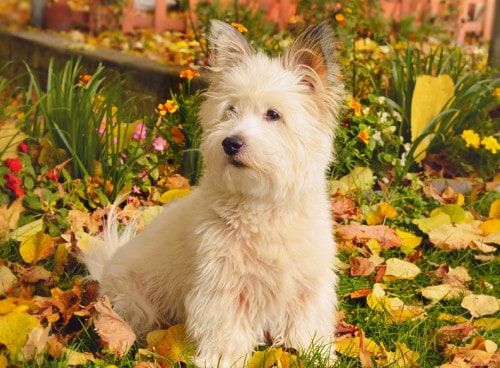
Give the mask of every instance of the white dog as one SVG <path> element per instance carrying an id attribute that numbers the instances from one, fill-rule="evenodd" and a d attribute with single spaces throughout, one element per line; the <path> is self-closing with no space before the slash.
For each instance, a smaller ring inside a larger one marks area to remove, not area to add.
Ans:
<path id="1" fill-rule="evenodd" d="M 171 204 L 138 235 L 132 236 L 131 230 L 119 236 L 115 225 L 109 224 L 104 246 L 96 246 L 83 258 L 92 277 L 100 282 L 100 293 L 108 296 L 117 311 L 142 338 L 152 329 L 177 323 L 184 323 L 190 336 L 197 345 L 196 365 L 229 367 L 236 363 L 241 366 L 259 344 L 269 343 L 306 350 L 312 344 L 325 346 L 325 358 L 333 358 L 334 315 L 337 302 L 335 290 L 336 278 L 333 268 L 336 247 L 333 239 L 330 203 L 327 193 L 326 172 L 332 159 L 332 146 L 342 91 L 333 54 L 334 41 L 328 24 L 310 27 L 298 37 L 284 57 L 274 59 L 252 49 L 241 34 L 228 24 L 215 20 L 211 26 L 210 84 L 199 114 L 204 132 L 202 147 L 205 170 L 199 185 L 190 195 Z"/>

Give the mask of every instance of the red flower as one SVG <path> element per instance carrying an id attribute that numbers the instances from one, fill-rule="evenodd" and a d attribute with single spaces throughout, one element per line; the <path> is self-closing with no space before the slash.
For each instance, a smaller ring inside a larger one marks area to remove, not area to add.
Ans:
<path id="1" fill-rule="evenodd" d="M 18 147 L 18 151 L 24 153 L 28 153 L 29 148 L 27 144 L 23 142 L 21 143 L 20 143 Z"/>
<path id="2" fill-rule="evenodd" d="M 7 158 L 5 161 L 6 165 L 13 173 L 17 173 L 21 170 L 23 166 L 22 161 L 18 158 Z"/>
<path id="3" fill-rule="evenodd" d="M 46 174 L 46 176 L 47 178 L 55 182 L 57 182 L 58 179 L 57 178 L 56 174 L 52 171 L 51 171 Z"/>
<path id="4" fill-rule="evenodd" d="M 23 181 L 15 175 L 11 173 L 8 173 L 3 176 L 6 180 L 6 187 L 12 190 L 18 197 L 24 194 L 25 193 L 24 189 L 19 186 L 24 183 L 23 182 Z"/>

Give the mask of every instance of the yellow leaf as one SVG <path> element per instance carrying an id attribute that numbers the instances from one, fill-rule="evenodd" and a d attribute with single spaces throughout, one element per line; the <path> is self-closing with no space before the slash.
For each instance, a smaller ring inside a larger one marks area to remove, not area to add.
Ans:
<path id="1" fill-rule="evenodd" d="M 8 361 L 6 357 L 4 356 L 6 355 L 0 354 L 0 368 L 7 368 L 8 366 Z"/>
<path id="2" fill-rule="evenodd" d="M 482 223 L 479 225 L 479 229 L 483 232 L 484 235 L 488 235 L 493 234 L 497 232 L 500 232 L 500 218 L 494 218 L 487 220 Z"/>
<path id="3" fill-rule="evenodd" d="M 172 200 L 180 198 L 187 196 L 190 192 L 190 189 L 172 189 L 165 192 L 160 196 L 159 201 L 164 204 L 168 203 Z"/>
<path id="4" fill-rule="evenodd" d="M 492 219 L 500 219 L 500 199 L 495 199 L 497 200 L 493 201 L 490 207 L 489 214 L 489 218 Z"/>
<path id="5" fill-rule="evenodd" d="M 500 319 L 491 317 L 490 318 L 486 317 L 485 318 L 481 318 L 473 321 L 472 324 L 474 327 L 483 328 L 486 330 L 491 331 L 491 330 L 500 329 Z"/>
<path id="6" fill-rule="evenodd" d="M 42 232 L 37 232 L 37 233 L 26 238 L 22 241 L 20 247 L 19 251 L 22 258 L 26 263 L 35 263 L 48 257 L 54 254 L 54 242 L 53 238 L 49 235 Z"/>
<path id="7" fill-rule="evenodd" d="M 385 281 L 400 280 L 411 280 L 415 278 L 421 271 L 418 266 L 412 263 L 396 258 L 391 258 L 386 261 L 387 268 L 383 277 Z"/>
<path id="8" fill-rule="evenodd" d="M 500 310 L 500 300 L 493 296 L 480 294 L 480 295 L 471 294 L 464 297 L 461 303 L 462 307 L 468 310 L 473 317 L 477 317 L 494 314 Z"/>
<path id="9" fill-rule="evenodd" d="M 18 145 L 28 137 L 14 125 L 16 123 L 6 121 L 8 122 L 3 122 L 0 126 L 0 147 L 3 147 L 0 151 L 0 161 L 3 161 L 8 158 L 18 158 Z"/>
<path id="10" fill-rule="evenodd" d="M 373 238 L 370 238 L 366 243 L 367 247 L 370 249 L 373 254 L 380 254 L 382 247 L 378 240 Z"/>
<path id="11" fill-rule="evenodd" d="M 412 222 L 417 225 L 422 232 L 427 233 L 434 229 L 447 224 L 451 224 L 451 220 L 450 216 L 444 213 L 439 213 L 431 217 L 426 218 L 414 219 Z"/>
<path id="12" fill-rule="evenodd" d="M 283 368 L 298 367 L 298 362 L 297 357 L 287 352 L 283 352 L 282 348 L 272 348 L 272 347 L 262 351 L 257 351 L 253 354 L 248 363 L 247 368 L 269 368 L 275 366 Z"/>
<path id="13" fill-rule="evenodd" d="M 0 206 L 0 242 L 2 242 L 2 237 L 11 230 L 17 229 L 17 224 L 21 213 L 24 209 L 22 202 L 22 198 L 20 197 L 13 201 L 9 206 L 3 205 Z"/>
<path id="14" fill-rule="evenodd" d="M 152 341 L 152 345 L 148 344 L 148 347 L 155 350 L 158 354 L 167 358 L 168 360 L 162 360 L 162 367 L 170 367 L 172 363 L 180 363 L 178 362 L 188 363 L 189 361 L 188 357 L 195 355 L 195 348 L 193 343 L 188 339 L 184 325 L 179 324 L 171 327 L 166 330 L 163 330 L 163 336 L 160 338 L 158 331 L 153 331 L 152 335 L 147 337 L 147 341 Z"/>
<path id="15" fill-rule="evenodd" d="M 438 321 L 439 320 L 447 322 L 450 322 L 454 324 L 460 324 L 465 323 L 469 320 L 466 318 L 461 316 L 457 316 L 445 313 L 441 313 L 438 317 Z"/>
<path id="16" fill-rule="evenodd" d="M 456 224 L 465 222 L 468 218 L 467 213 L 463 208 L 455 204 L 446 204 L 431 211 L 430 215 L 431 217 L 437 215 L 438 213 L 442 213 L 447 214 L 450 218 L 452 223 L 456 223 Z"/>
<path id="17" fill-rule="evenodd" d="M 414 253 L 416 247 L 420 245 L 422 241 L 422 237 L 417 236 L 409 232 L 404 231 L 397 229 L 396 230 L 396 235 L 400 237 L 402 241 L 401 249 L 404 254 L 407 255 Z"/>
<path id="18" fill-rule="evenodd" d="M 13 357 L 17 357 L 17 355 L 21 350 L 27 341 L 30 331 L 34 328 L 41 327 L 40 323 L 37 318 L 24 312 L 19 312 L 15 311 L 0 317 L 0 343 L 4 345 Z"/>
<path id="19" fill-rule="evenodd" d="M 413 143 L 423 132 L 428 123 L 437 115 L 442 111 L 446 104 L 454 95 L 454 84 L 449 75 L 444 74 L 436 77 L 427 75 L 421 75 L 417 77 L 411 103 L 411 139 Z M 419 145 L 414 152 L 414 157 L 418 163 L 425 157 L 426 150 L 431 140 L 431 136 L 427 136 Z"/>
<path id="20" fill-rule="evenodd" d="M 400 344 L 397 344 L 396 349 L 394 353 L 387 352 L 387 360 L 388 366 L 398 368 L 403 368 L 420 367 L 416 364 L 419 357 L 419 353 L 411 350 L 407 348 L 407 346 L 403 343 Z"/>
<path id="21" fill-rule="evenodd" d="M 367 297 L 367 304 L 370 309 L 377 311 L 383 312 L 390 311 L 392 307 L 390 299 L 385 295 L 382 284 L 376 283 L 373 287 L 372 291 Z"/>
<path id="22" fill-rule="evenodd" d="M 354 337 L 346 338 L 336 342 L 335 347 L 337 352 L 342 355 L 353 358 L 357 358 L 360 353 L 360 344 L 361 340 L 359 336 Z M 365 350 L 373 354 L 374 355 L 378 355 L 381 349 L 378 344 L 374 341 L 370 339 L 365 337 L 364 339 Z"/>
<path id="23" fill-rule="evenodd" d="M 443 225 L 437 228 L 432 229 L 428 234 L 429 236 L 429 240 L 436 246 L 442 249 L 449 250 L 456 250 L 465 249 L 469 247 L 473 241 L 482 241 L 484 239 L 478 227 L 481 222 L 478 221 L 467 223 L 462 223 L 454 225 L 452 224 Z"/>
<path id="24" fill-rule="evenodd" d="M 355 167 L 351 172 L 340 179 L 336 180 L 330 181 L 330 192 L 333 196 L 337 193 L 347 194 L 346 193 L 371 189 L 375 182 L 374 176 L 372 170 L 366 167 Z"/>

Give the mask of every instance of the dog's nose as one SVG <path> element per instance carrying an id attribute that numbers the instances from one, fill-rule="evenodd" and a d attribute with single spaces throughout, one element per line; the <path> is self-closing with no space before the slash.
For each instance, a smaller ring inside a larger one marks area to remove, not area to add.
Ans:
<path id="1" fill-rule="evenodd" d="M 222 142 L 222 144 L 224 151 L 227 155 L 232 156 L 236 154 L 243 147 L 244 143 L 244 141 L 240 138 L 236 136 L 229 136 L 231 137 L 226 137 Z"/>

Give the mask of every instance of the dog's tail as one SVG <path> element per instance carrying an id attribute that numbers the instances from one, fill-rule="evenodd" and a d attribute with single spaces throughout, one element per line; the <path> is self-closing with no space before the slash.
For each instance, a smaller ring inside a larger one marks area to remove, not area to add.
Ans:
<path id="1" fill-rule="evenodd" d="M 88 249 L 80 255 L 80 259 L 87 269 L 89 274 L 88 278 L 100 282 L 102 281 L 104 272 L 106 266 L 112 258 L 114 254 L 136 234 L 136 226 L 137 218 L 134 219 L 121 230 L 118 215 L 118 208 L 119 200 L 111 206 L 107 216 L 107 220 L 103 232 L 102 236 L 93 238 L 90 242 Z"/>

